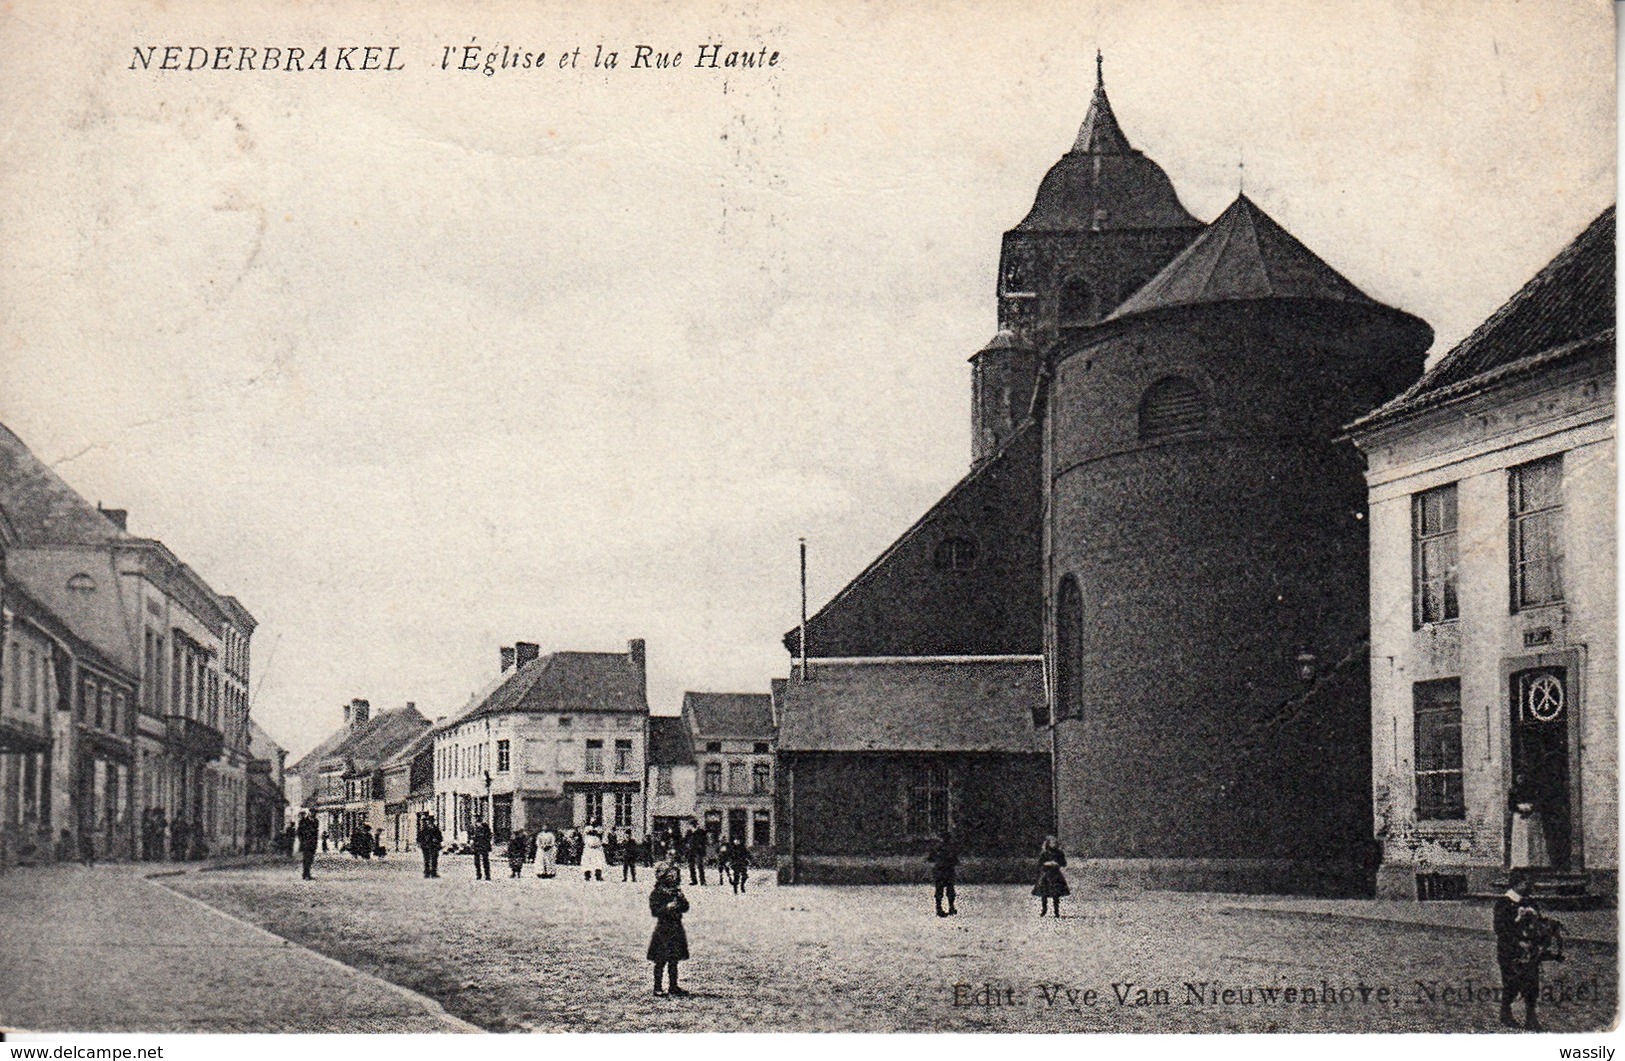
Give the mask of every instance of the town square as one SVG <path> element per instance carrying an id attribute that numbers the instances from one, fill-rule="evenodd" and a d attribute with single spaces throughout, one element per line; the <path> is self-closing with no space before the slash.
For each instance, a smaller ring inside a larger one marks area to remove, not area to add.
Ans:
<path id="1" fill-rule="evenodd" d="M 30 0 L 6 23 L 12 154 L 0 167 L 0 288 L 8 295 L 0 457 L 0 968 L 0 1032 L 1581 1033 L 1612 1029 L 1618 1016 L 1618 855 L 1615 33 L 1607 0 L 1364 0 L 1331 8 L 1290 0 L 1200 6 L 1101 0 L 1088 12 L 978 0 L 939 13 L 905 5 L 454 5 L 445 0 L 255 9 L 113 0 L 70 19 Z"/>

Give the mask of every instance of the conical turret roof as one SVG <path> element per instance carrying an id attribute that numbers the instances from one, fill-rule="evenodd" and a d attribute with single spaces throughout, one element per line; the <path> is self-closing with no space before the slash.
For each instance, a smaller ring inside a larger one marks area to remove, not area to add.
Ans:
<path id="1" fill-rule="evenodd" d="M 1206 303 L 1270 299 L 1315 300 L 1373 305 L 1377 304 L 1278 224 L 1243 193 L 1178 256 L 1106 318 L 1110 321 L 1157 309 Z"/>
<path id="2" fill-rule="evenodd" d="M 1042 181 L 1033 206 L 1016 230 L 1064 232 L 1197 227 L 1200 223 L 1183 208 L 1166 173 L 1157 164 L 1131 146 L 1117 121 L 1105 89 L 1100 57 L 1097 52 L 1097 80 L 1091 103 L 1072 148 L 1050 169 Z"/>

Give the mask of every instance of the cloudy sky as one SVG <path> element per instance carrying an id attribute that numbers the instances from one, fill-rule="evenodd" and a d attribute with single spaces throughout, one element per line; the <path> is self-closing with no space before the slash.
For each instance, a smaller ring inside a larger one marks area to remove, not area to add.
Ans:
<path id="1" fill-rule="evenodd" d="M 992 334 L 998 237 L 1019 220 L 1084 115 L 1100 46 L 1110 95 L 1130 140 L 1166 168 L 1189 210 L 1210 220 L 1233 198 L 1243 153 L 1248 195 L 1365 291 L 1431 322 L 1441 350 L 1465 334 L 1614 198 L 1614 28 L 1609 0 L 1377 2 L 888 3 L 676 1 L 668 4 L 292 2 L 223 13 L 197 0 L 135 6 L 21 0 L 2 17 L 6 148 L 0 166 L 0 292 L 4 299 L 0 418 L 91 500 L 131 509 L 131 531 L 160 538 L 257 617 L 254 716 L 295 753 L 332 728 L 350 696 L 444 714 L 494 675 L 500 643 L 611 651 L 647 638 L 655 710 L 675 711 L 683 689 L 762 690 L 788 663 L 778 638 L 797 618 L 796 536 L 810 538 L 815 608 L 919 516 L 969 465 L 969 356 Z M 129 71 L 134 45 L 320 46 L 397 45 L 404 73 Z M 545 70 L 441 71 L 442 50 L 470 43 L 547 53 Z M 701 44 L 780 53 L 774 68 L 728 71 L 692 67 Z M 680 70 L 630 70 L 636 44 L 685 53 Z M 620 53 L 616 71 L 591 68 L 597 45 Z"/>

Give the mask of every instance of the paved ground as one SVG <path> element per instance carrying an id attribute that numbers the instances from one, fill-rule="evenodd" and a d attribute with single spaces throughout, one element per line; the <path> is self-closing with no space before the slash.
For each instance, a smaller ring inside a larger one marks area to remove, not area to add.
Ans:
<path id="1" fill-rule="evenodd" d="M 30 1030 L 191 1032 L 384 1030 L 410 1032 L 470 1030 L 432 1001 L 359 972 L 209 908 L 145 877 L 155 866 L 109 865 L 88 870 L 77 866 L 13 870 L 0 877 L 0 1028 Z"/>
<path id="2" fill-rule="evenodd" d="M 440 1001 L 453 1014 L 490 1030 L 654 1031 L 668 1030 L 1333 1031 L 1498 1030 L 1496 1001 L 1480 993 L 1497 982 L 1488 908 L 1450 904 L 1333 903 L 1248 897 L 1105 893 L 1068 899 L 1066 918 L 1040 921 L 1024 887 L 966 887 L 957 918 L 932 917 L 928 891 L 904 887 L 776 887 L 760 880 L 742 897 L 716 887 L 685 889 L 694 906 L 686 922 L 695 958 L 682 967 L 691 1000 L 653 999 L 644 949 L 649 931 L 647 870 L 639 885 L 525 878 L 475 882 L 468 858 L 445 858 L 442 879 L 428 882 L 406 859 L 366 864 L 331 855 L 319 863 L 317 882 L 301 882 L 292 864 L 190 874 L 168 883 L 277 934 Z M 1573 940 L 1568 962 L 1546 968 L 1554 999 L 1542 1016 L 1551 1030 L 1595 1030 L 1613 1023 L 1617 987 L 1613 913 L 1563 914 Z M 1287 1000 L 1288 988 L 1314 990 L 1317 1001 Z"/>

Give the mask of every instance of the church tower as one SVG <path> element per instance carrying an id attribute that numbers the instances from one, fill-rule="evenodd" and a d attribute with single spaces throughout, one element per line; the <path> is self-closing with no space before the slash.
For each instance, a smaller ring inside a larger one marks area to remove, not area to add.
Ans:
<path id="1" fill-rule="evenodd" d="M 1130 145 L 1114 114 L 1104 86 L 1102 57 L 1096 52 L 1097 78 L 1093 98 L 1073 146 L 1045 175 L 1027 217 L 1003 236 L 998 284 L 998 334 L 973 357 L 973 459 L 978 465 L 998 450 L 1026 418 L 1042 357 L 1064 328 L 1097 323 L 1146 282 L 1193 240 L 1203 227 L 1181 204 L 1170 180 L 1160 166 Z"/>

